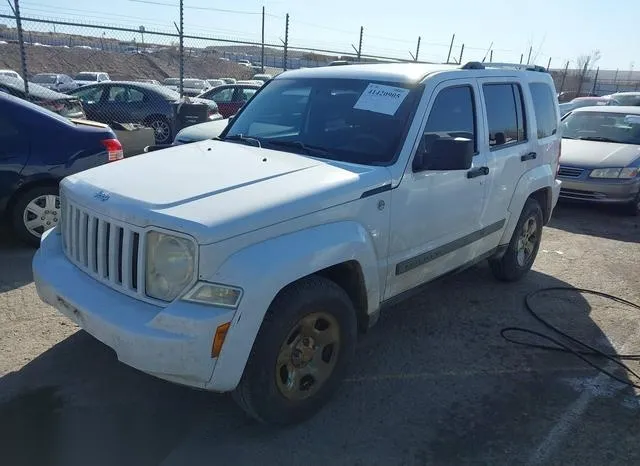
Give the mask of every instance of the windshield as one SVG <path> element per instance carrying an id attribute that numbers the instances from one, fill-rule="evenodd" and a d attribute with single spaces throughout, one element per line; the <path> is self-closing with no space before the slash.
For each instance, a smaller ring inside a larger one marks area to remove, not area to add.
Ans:
<path id="1" fill-rule="evenodd" d="M 97 74 L 95 73 L 80 73 L 76 75 L 74 79 L 76 80 L 91 81 L 97 81 Z"/>
<path id="2" fill-rule="evenodd" d="M 166 85 L 179 85 L 179 81 L 181 81 L 177 78 L 168 78 L 163 80 L 163 84 Z"/>
<path id="3" fill-rule="evenodd" d="M 41 74 L 43 75 L 37 75 L 33 77 L 32 82 L 38 83 L 49 84 L 55 84 L 57 80 L 57 75 L 47 75 Z"/>
<path id="4" fill-rule="evenodd" d="M 620 104 L 618 105 L 627 106 L 640 106 L 640 94 L 634 94 L 626 95 L 622 94 L 618 94 L 614 96 L 615 100 Z"/>
<path id="5" fill-rule="evenodd" d="M 640 144 L 640 114 L 634 114 L 603 112 L 577 112 L 570 115 L 563 120 L 563 137 L 570 139 L 579 139 L 628 144 Z"/>
<path id="6" fill-rule="evenodd" d="M 197 88 L 203 88 L 205 87 L 205 83 L 203 80 L 193 79 L 184 79 L 183 83 L 184 87 Z"/>
<path id="7" fill-rule="evenodd" d="M 283 150 L 348 162 L 373 165 L 387 165 L 394 162 L 418 101 L 420 89 L 405 87 L 396 83 L 373 83 L 367 80 L 314 78 L 310 79 L 280 79 L 273 81 L 257 94 L 232 122 L 225 138 L 242 137 L 259 141 L 262 147 Z"/>

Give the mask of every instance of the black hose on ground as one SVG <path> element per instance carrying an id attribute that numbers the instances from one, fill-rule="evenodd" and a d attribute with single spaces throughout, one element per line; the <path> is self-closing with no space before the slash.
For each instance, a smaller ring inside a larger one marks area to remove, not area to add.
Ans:
<path id="1" fill-rule="evenodd" d="M 622 361 L 640 361 L 640 354 L 628 354 L 606 353 L 570 335 L 551 324 L 536 312 L 531 302 L 533 297 L 544 292 L 557 291 L 568 291 L 598 296 L 640 310 L 640 305 L 606 293 L 593 290 L 568 287 L 546 287 L 530 293 L 525 297 L 525 307 L 535 319 L 554 333 L 571 343 L 566 343 L 546 334 L 529 329 L 518 327 L 509 327 L 501 329 L 500 334 L 505 340 L 515 344 L 540 349 L 563 352 L 572 354 L 600 372 L 625 385 L 640 389 L 640 385 L 617 375 L 590 360 L 589 357 L 607 359 L 632 374 L 636 379 L 640 380 L 640 375 L 634 371 Z M 554 344 L 555 346 L 525 342 L 508 336 L 515 333 L 533 335 Z M 575 349 L 570 346 L 572 344 L 581 349 Z"/>

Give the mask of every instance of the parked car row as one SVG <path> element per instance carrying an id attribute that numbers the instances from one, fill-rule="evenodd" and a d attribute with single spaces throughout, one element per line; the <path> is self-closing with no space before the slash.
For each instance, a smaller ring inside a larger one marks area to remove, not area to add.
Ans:
<path id="1" fill-rule="evenodd" d="M 560 103 L 559 106 L 561 115 L 565 115 L 574 109 L 591 106 L 615 106 L 619 105 L 626 106 L 636 106 L 640 105 L 640 92 L 620 92 L 601 96 L 587 96 L 577 97 L 567 102 Z"/>

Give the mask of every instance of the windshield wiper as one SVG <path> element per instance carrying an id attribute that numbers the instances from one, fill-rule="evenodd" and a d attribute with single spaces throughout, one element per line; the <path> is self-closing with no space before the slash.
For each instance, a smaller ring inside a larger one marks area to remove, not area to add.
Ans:
<path id="1" fill-rule="evenodd" d="M 215 138 L 224 141 L 238 141 L 252 145 L 257 147 L 262 148 L 261 142 L 257 138 L 247 137 L 241 134 L 236 135 L 228 136 L 227 136 L 223 138 Z"/>
<path id="2" fill-rule="evenodd" d="M 263 141 L 266 143 L 278 147 L 291 148 L 295 148 L 303 150 L 306 154 L 311 155 L 325 156 L 329 154 L 328 150 L 324 148 L 319 146 L 309 145 L 299 141 L 291 141 L 274 139 Z"/>
<path id="3" fill-rule="evenodd" d="M 586 136 L 584 137 L 580 137 L 577 139 L 584 140 L 606 142 L 617 143 L 618 141 L 605 137 L 595 136 Z"/>

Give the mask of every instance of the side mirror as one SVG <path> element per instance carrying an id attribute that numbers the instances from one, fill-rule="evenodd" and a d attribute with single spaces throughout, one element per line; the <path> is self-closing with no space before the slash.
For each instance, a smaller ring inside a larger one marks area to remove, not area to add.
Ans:
<path id="1" fill-rule="evenodd" d="M 473 140 L 467 138 L 457 137 L 455 138 L 437 138 L 432 141 L 430 148 L 426 146 L 425 142 L 421 143 L 422 150 L 417 153 L 413 163 L 413 172 L 428 170 L 467 170 L 471 167 L 474 154 L 474 145 Z"/>

